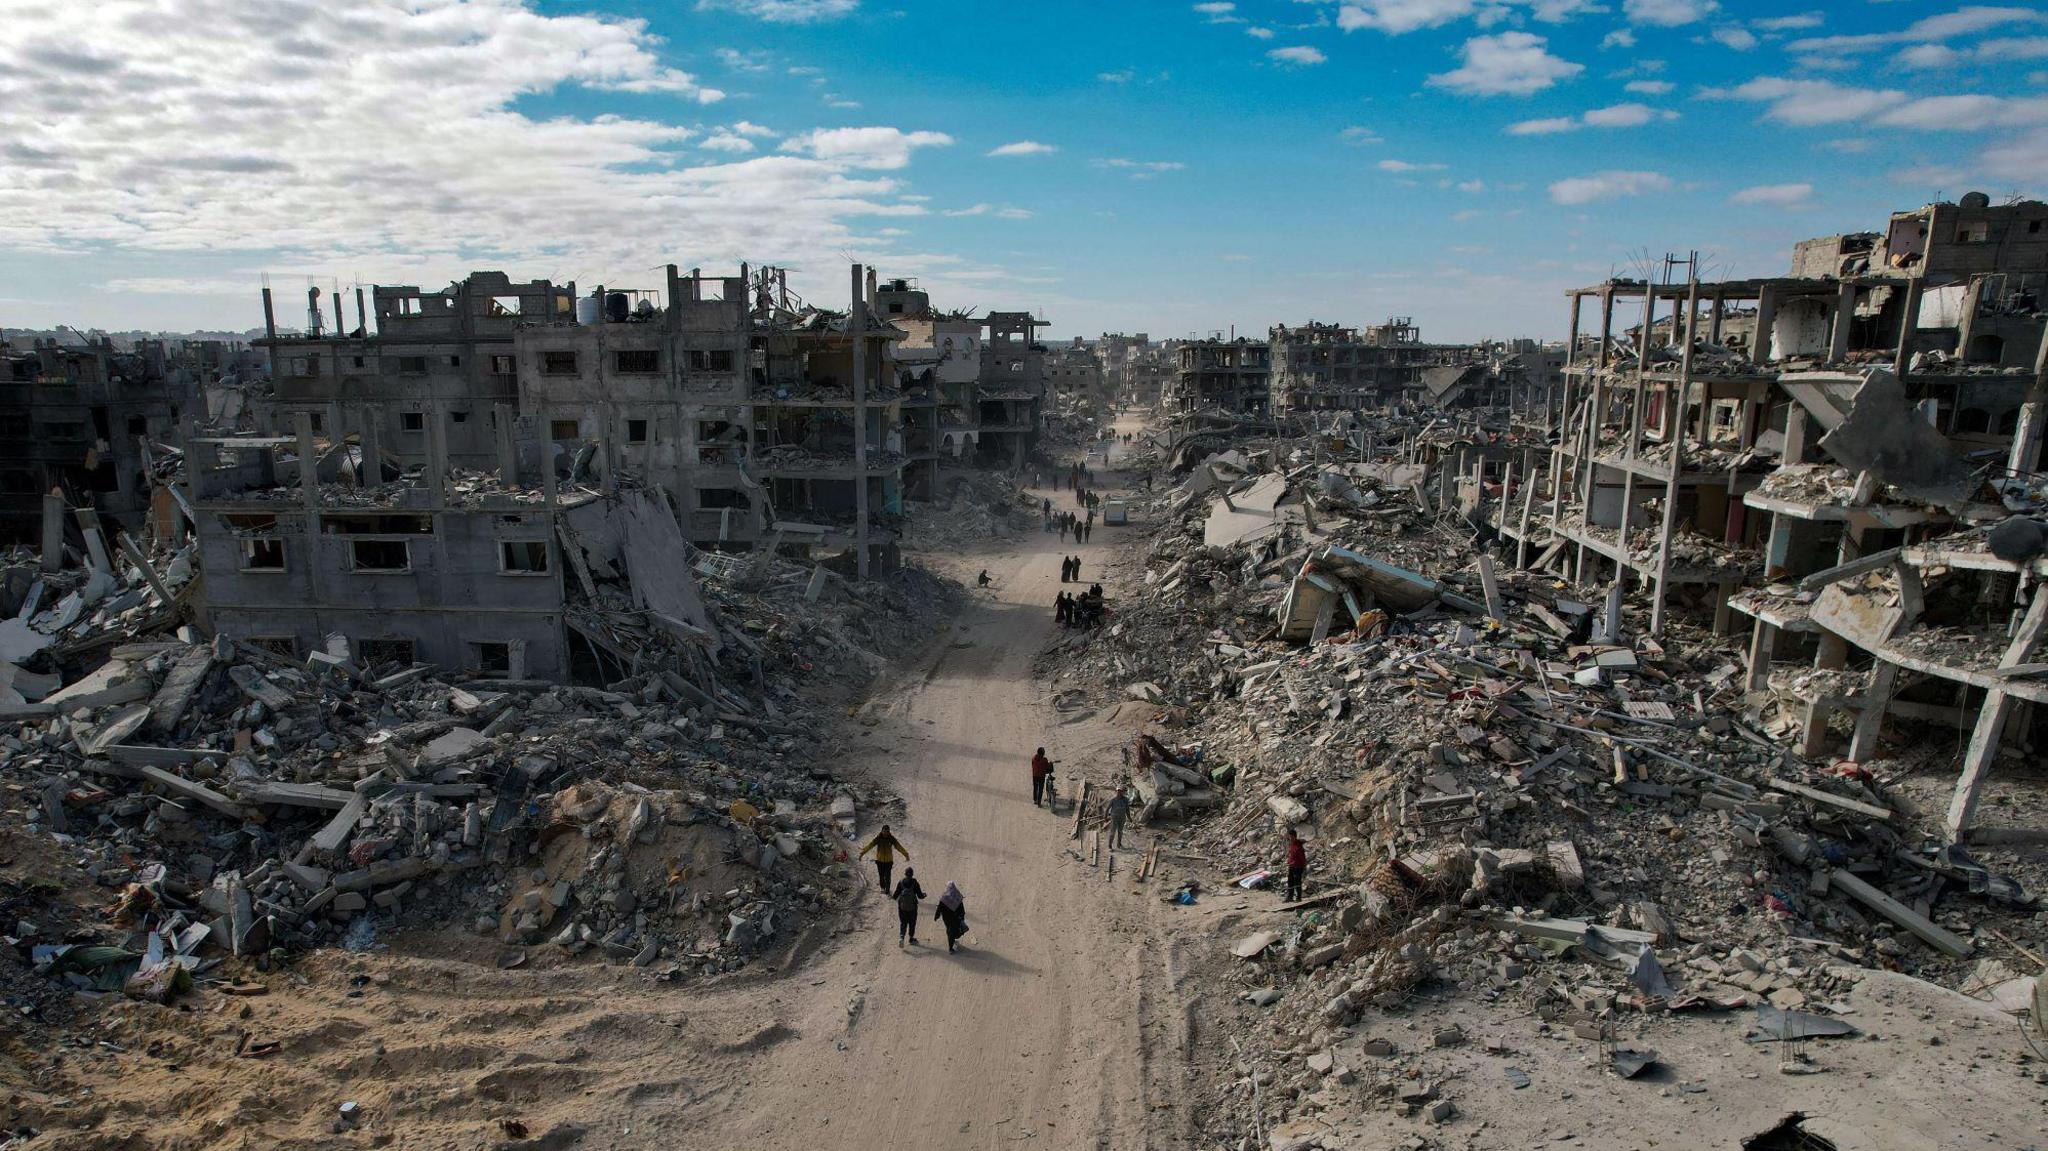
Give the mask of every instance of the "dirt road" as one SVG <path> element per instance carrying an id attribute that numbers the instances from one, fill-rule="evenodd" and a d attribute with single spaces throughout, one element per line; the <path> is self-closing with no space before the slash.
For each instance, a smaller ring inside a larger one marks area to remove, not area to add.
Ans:
<path id="1" fill-rule="evenodd" d="M 1147 923 L 1149 900 L 1130 889 L 1139 854 L 1131 848 L 1116 880 L 1068 855 L 1070 823 L 1029 802 L 1028 758 L 1043 743 L 1059 758 L 1062 740 L 1050 732 L 1028 665 L 1051 628 L 1049 602 L 1058 589 L 1058 536 L 1036 533 L 1013 555 L 986 558 L 997 587 L 956 629 L 956 639 L 881 704 L 909 736 L 876 777 L 902 795 L 906 814 L 894 824 L 927 891 L 935 896 L 950 879 L 965 892 L 971 928 L 966 949 L 949 956 L 935 923 L 922 926 L 925 947 L 898 950 L 893 909 L 877 905 L 869 932 L 832 958 L 824 985 L 806 989 L 789 1023 L 805 1039 L 775 1047 L 720 1109 L 714 1122 L 754 1146 L 837 1146 L 992 1147 L 1027 1139 L 1040 1147 L 1173 1147 L 1171 1111 L 1156 1121 L 1146 1102 L 1176 1073 L 1171 1026 L 1162 1027 L 1146 992 L 1169 979 Z"/>

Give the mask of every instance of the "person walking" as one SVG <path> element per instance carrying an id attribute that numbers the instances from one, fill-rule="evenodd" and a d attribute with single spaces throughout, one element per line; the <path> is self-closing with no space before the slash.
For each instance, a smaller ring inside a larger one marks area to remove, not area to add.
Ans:
<path id="1" fill-rule="evenodd" d="M 1051 774 L 1054 764 L 1045 754 L 1045 749 L 1041 746 L 1036 751 L 1031 761 L 1032 794 L 1034 806 L 1041 806 L 1047 777 Z"/>
<path id="2" fill-rule="evenodd" d="M 1308 863 L 1304 844 L 1297 831 L 1290 828 L 1286 848 L 1286 866 L 1287 870 L 1286 901 L 1291 903 L 1301 899 L 1304 876 Z"/>
<path id="3" fill-rule="evenodd" d="M 1119 784 L 1107 806 L 1109 837 L 1109 849 L 1114 850 L 1123 846 L 1123 830 L 1127 820 L 1130 806 L 1130 801 L 1126 786 Z"/>
<path id="4" fill-rule="evenodd" d="M 954 882 L 949 881 L 936 905 L 934 918 L 944 923 L 949 953 L 956 951 L 957 942 L 967 931 L 964 906 L 964 898 Z"/>
<path id="5" fill-rule="evenodd" d="M 1064 543 L 1069 529 L 1068 517 L 1062 517 L 1058 526 L 1058 531 L 1061 542 Z"/>
<path id="6" fill-rule="evenodd" d="M 1073 581 L 1079 583 L 1080 571 L 1082 564 L 1081 558 L 1077 555 L 1070 557 L 1070 562 L 1073 574 Z"/>
<path id="7" fill-rule="evenodd" d="M 1065 592 L 1061 592 L 1055 598 L 1055 623 L 1063 627 L 1070 624 L 1072 606 L 1070 596 Z"/>
<path id="8" fill-rule="evenodd" d="M 900 852 L 906 860 L 910 858 L 908 851 L 893 835 L 890 826 L 885 824 L 880 831 L 860 852 L 861 857 L 873 852 L 880 888 L 885 895 L 891 891 L 890 880 L 896 853 Z"/>
<path id="9" fill-rule="evenodd" d="M 903 878 L 897 883 L 893 893 L 899 912 L 899 947 L 903 946 L 906 937 L 910 946 L 917 946 L 916 928 L 920 909 L 917 903 L 926 896 L 915 877 L 914 868 L 906 867 Z"/>

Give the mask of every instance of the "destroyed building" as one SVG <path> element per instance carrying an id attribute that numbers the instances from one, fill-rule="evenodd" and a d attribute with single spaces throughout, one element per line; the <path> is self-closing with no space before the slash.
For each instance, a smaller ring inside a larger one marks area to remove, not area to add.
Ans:
<path id="1" fill-rule="evenodd" d="M 2048 334 L 2038 289 L 2048 272 L 2048 244 L 2026 241 L 2048 222 L 2048 205 L 2028 201 L 1994 209 L 1978 195 L 1893 216 L 1888 232 L 1870 244 L 1835 236 L 1800 244 L 1793 265 L 1837 274 L 1718 282 L 1615 280 L 1569 292 L 1572 334 L 1562 387 L 1517 408 L 1518 445 L 1492 464 L 1464 463 L 1463 491 L 1516 563 L 1610 590 L 1611 603 L 1655 637 L 1676 610 L 1696 613 L 1726 635 L 1745 617 L 1751 633 L 1745 685 L 1783 715 L 1782 729 L 1804 753 L 1868 759 L 1898 722 L 1951 727 L 1968 740 L 1945 830 L 1954 838 L 1967 834 L 1978 786 L 2036 685 L 2014 669 L 2031 665 L 2042 631 L 2032 515 L 2042 507 L 2041 421 Z M 1615 331 L 1617 305 L 1638 318 L 1629 333 Z M 1993 531 L 2025 540 L 1991 552 Z"/>
<path id="2" fill-rule="evenodd" d="M 903 372 L 902 420 L 906 459 L 904 482 L 906 498 L 929 500 L 938 492 L 940 471 L 945 462 L 974 461 L 980 433 L 981 407 L 977 392 L 983 368 L 981 321 L 959 313 L 942 313 L 932 309 L 929 296 L 910 279 L 898 278 L 883 282 L 876 294 L 876 315 L 906 334 L 893 345 L 892 356 Z"/>
<path id="3" fill-rule="evenodd" d="M 1424 372 L 1434 368 L 1477 363 L 1477 349 L 1467 345 L 1441 345 L 1422 342 L 1418 328 L 1406 317 L 1395 317 L 1363 329 L 1313 321 L 1296 327 L 1276 325 L 1268 333 L 1271 352 L 1270 407 L 1275 412 L 1353 410 L 1385 406 L 1406 399 L 1438 400 Z M 1456 372 L 1437 376 L 1438 383 L 1458 380 L 1464 374 Z"/>
<path id="4" fill-rule="evenodd" d="M 985 320 L 986 334 L 982 350 L 982 374 L 977 393 L 980 409 L 977 457 L 981 462 L 1013 468 L 1021 468 L 1038 441 L 1046 397 L 1046 348 L 1038 339 L 1038 330 L 1048 325 L 1027 312 L 991 312 Z"/>
<path id="5" fill-rule="evenodd" d="M 441 437 L 443 456 L 454 466 L 478 469 L 498 466 L 500 407 L 518 402 L 514 341 L 520 326 L 572 317 L 577 287 L 540 280 L 517 283 L 502 272 L 482 271 L 436 292 L 408 284 L 371 287 L 368 313 L 363 288 L 354 289 L 355 325 L 346 325 L 343 295 L 332 292 L 330 324 L 319 287 L 308 287 L 304 331 L 280 332 L 274 292 L 262 289 L 266 336 L 257 344 L 271 356 L 271 394 L 255 407 L 259 431 L 289 435 L 299 412 L 311 415 L 315 434 L 338 442 L 347 436 L 390 474 L 428 462 L 430 438 Z"/>
<path id="6" fill-rule="evenodd" d="M 150 506 L 149 442 L 174 442 L 187 418 L 196 418 L 198 370 L 171 355 L 161 341 L 143 341 L 130 351 L 117 350 L 111 339 L 104 337 L 79 345 L 41 338 L 24 350 L 0 343 L 0 540 L 35 539 L 39 524 L 46 524 L 45 497 L 59 499 L 65 507 L 88 507 L 119 520 L 132 520 Z"/>
<path id="7" fill-rule="evenodd" d="M 1179 348 L 1179 372 L 1160 404 L 1170 412 L 1189 413 L 1212 409 L 1228 413 L 1260 413 L 1268 410 L 1270 379 L 1270 345 L 1240 337 L 1229 340 L 1217 338 L 1183 343 Z"/>

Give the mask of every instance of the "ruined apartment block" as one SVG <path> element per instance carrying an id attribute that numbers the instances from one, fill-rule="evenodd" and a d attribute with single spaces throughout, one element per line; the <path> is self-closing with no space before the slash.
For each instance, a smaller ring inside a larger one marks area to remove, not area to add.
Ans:
<path id="1" fill-rule="evenodd" d="M 269 287 L 263 291 L 266 338 L 259 343 L 271 356 L 272 395 L 256 408 L 260 428 L 288 434 L 300 412 L 312 416 L 315 434 L 336 442 L 351 437 L 364 458 L 378 461 L 384 476 L 426 464 L 432 437 L 441 437 L 445 458 L 454 466 L 476 469 L 497 467 L 499 452 L 498 410 L 518 400 L 518 381 L 513 344 L 520 326 L 570 316 L 577 287 L 544 281 L 515 282 L 502 272 L 484 271 L 434 293 L 409 285 L 372 287 L 369 313 L 362 287 L 353 291 L 355 326 L 345 326 L 343 296 L 330 294 L 331 321 L 317 287 L 308 289 L 305 331 L 280 335 L 275 300 Z"/>
<path id="2" fill-rule="evenodd" d="M 981 409 L 977 391 L 982 371 L 982 321 L 960 314 L 934 311 L 929 296 L 911 280 L 899 278 L 884 282 L 875 294 L 875 315 L 905 333 L 891 353 L 903 374 L 903 433 L 907 465 L 904 474 L 905 497 L 930 500 L 938 492 L 940 469 L 946 463 L 977 459 Z"/>
<path id="3" fill-rule="evenodd" d="M 1270 346 L 1242 336 L 1231 340 L 1211 339 L 1186 343 L 1180 346 L 1178 374 L 1161 404 L 1169 411 L 1186 414 L 1211 410 L 1235 414 L 1260 414 L 1268 410 L 1270 383 Z"/>
<path id="4" fill-rule="evenodd" d="M 1271 352 L 1271 408 L 1276 412 L 1332 410 L 1354 411 L 1423 398 L 1426 368 L 1475 363 L 1477 350 L 1467 345 L 1425 344 L 1410 317 L 1393 317 L 1382 323 L 1361 329 L 1311 321 L 1295 328 L 1277 324 L 1269 333 Z"/>
<path id="5" fill-rule="evenodd" d="M 987 316 L 978 399 L 980 407 L 979 458 L 985 463 L 1020 469 L 1037 443 L 1046 394 L 1046 347 L 1037 339 L 1038 330 L 1048 325 L 1027 312 L 992 312 Z"/>
<path id="6" fill-rule="evenodd" d="M 2048 205 L 2030 201 L 1996 207 L 1979 194 L 1892 216 L 1884 233 L 1847 233 L 1798 244 L 1793 276 L 1722 282 L 1611 281 L 1570 292 L 1572 337 L 1562 387 L 1521 406 L 1521 447 L 1489 477 L 1475 460 L 1465 480 L 1519 563 L 1611 589 L 1602 627 L 1616 627 L 1630 592 L 1647 601 L 1643 626 L 1661 636 L 1672 611 L 1694 609 L 1725 634 L 1746 618 L 1750 633 L 1745 685 L 1784 718 L 1803 754 L 1872 758 L 1891 725 L 1906 721 L 1954 728 L 1964 750 L 1946 827 L 1953 838 L 1971 832 L 1978 793 L 1995 757 L 2048 697 L 2031 677 L 2044 630 L 2043 545 L 2007 521 L 2042 498 L 2041 421 L 2048 388 L 2048 328 L 2040 301 L 2048 283 Z M 1638 319 L 1631 332 L 1616 332 L 1617 309 Z"/>
<path id="7" fill-rule="evenodd" d="M 0 345 L 0 539 L 36 539 L 39 530 L 65 532 L 64 507 L 87 508 L 118 520 L 132 520 L 148 509 L 153 489 L 147 473 L 149 442 L 177 442 L 183 422 L 196 416 L 197 385 L 207 370 L 155 341 L 145 341 L 131 351 L 118 351 L 108 339 L 74 346 L 41 338 L 28 350 Z M 46 513 L 46 501 L 59 501 L 54 519 Z"/>

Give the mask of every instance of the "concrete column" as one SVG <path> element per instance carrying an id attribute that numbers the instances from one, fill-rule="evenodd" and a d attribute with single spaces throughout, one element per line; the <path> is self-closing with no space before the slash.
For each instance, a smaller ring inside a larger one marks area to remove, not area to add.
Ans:
<path id="1" fill-rule="evenodd" d="M 1712 296 L 1708 340 L 1712 344 L 1719 345 L 1723 340 L 1723 323 L 1725 311 L 1722 292 L 1718 290 Z"/>
<path id="2" fill-rule="evenodd" d="M 1810 417 L 1804 406 L 1796 401 L 1789 407 L 1781 463 L 1786 464 L 1804 463 L 1810 434 Z"/>
<path id="3" fill-rule="evenodd" d="M 500 483 L 508 488 L 519 484 L 518 464 L 514 423 L 516 418 L 512 404 L 499 403 L 494 406 L 495 438 L 498 458 Z"/>
<path id="4" fill-rule="evenodd" d="M 59 572 L 63 565 L 66 502 L 61 492 L 53 489 L 42 497 L 42 515 L 41 570 L 45 572 Z"/>
<path id="5" fill-rule="evenodd" d="M 1779 628 L 1762 620 L 1756 620 L 1754 626 L 1746 663 L 1745 689 L 1751 693 L 1767 689 L 1769 672 Z"/>
<path id="6" fill-rule="evenodd" d="M 1652 636 L 1662 637 L 1665 620 L 1665 606 L 1668 594 L 1671 540 L 1676 528 L 1678 498 L 1684 470 L 1685 416 L 1689 402 L 1694 349 L 1692 341 L 1688 340 L 1682 348 L 1677 382 L 1672 390 L 1671 444 L 1672 461 L 1666 482 L 1659 533 L 1650 629 Z M 1696 315 L 1700 284 L 1695 277 L 1689 288 L 1685 310 L 1688 316 Z M 1725 596 L 1719 612 L 1727 611 Z"/>
<path id="7" fill-rule="evenodd" d="M 381 441 L 379 423 L 383 413 L 380 405 L 366 402 L 357 405 L 357 427 L 359 446 L 363 460 L 362 483 L 368 486 L 375 486 L 382 483 L 381 464 Z"/>
<path id="8" fill-rule="evenodd" d="M 851 302 L 847 326 L 852 342 L 853 399 L 854 407 L 854 440 L 857 524 L 856 537 L 858 579 L 866 580 L 869 576 L 869 494 L 865 468 L 867 451 L 866 356 L 866 306 L 862 265 L 851 264 Z"/>
<path id="9" fill-rule="evenodd" d="M 1903 377 L 1907 369 L 1910 345 L 1918 327 L 1918 319 L 1924 287 L 1923 281 L 1918 277 L 1908 279 L 1895 352 L 1894 372 Z"/>
<path id="10" fill-rule="evenodd" d="M 1854 315 L 1856 288 L 1854 282 L 1845 280 L 1841 283 L 1838 293 L 1830 342 L 1829 362 L 1840 363 L 1850 350 L 1850 338 Z"/>
<path id="11" fill-rule="evenodd" d="M 1769 363 L 1771 358 L 1772 333 L 1777 305 L 1777 296 L 1769 287 L 1759 289 L 1756 328 L 1750 351 L 1751 362 L 1760 365 Z"/>
<path id="12" fill-rule="evenodd" d="M 300 487 L 303 502 L 310 519 L 320 506 L 317 460 L 310 412 L 300 411 L 293 414 L 300 471 Z"/>
<path id="13" fill-rule="evenodd" d="M 447 413 L 446 406 L 436 399 L 426 410 L 428 458 L 426 468 L 430 505 L 437 509 L 443 506 L 446 497 L 447 475 L 446 425 Z"/>
<path id="14" fill-rule="evenodd" d="M 1610 347 L 1612 328 L 1614 296 L 1612 286 L 1603 286 L 1601 293 L 1601 329 L 1599 354 L 1597 358 L 1597 366 L 1605 368 L 1610 361 Z"/>
<path id="15" fill-rule="evenodd" d="M 2048 328 L 2044 328 L 2042 340 L 2037 351 L 2033 382 L 2021 407 L 2008 458 L 2008 467 L 2015 472 L 2031 472 L 2037 463 L 2043 438 L 2044 425 L 2048 425 Z"/>

